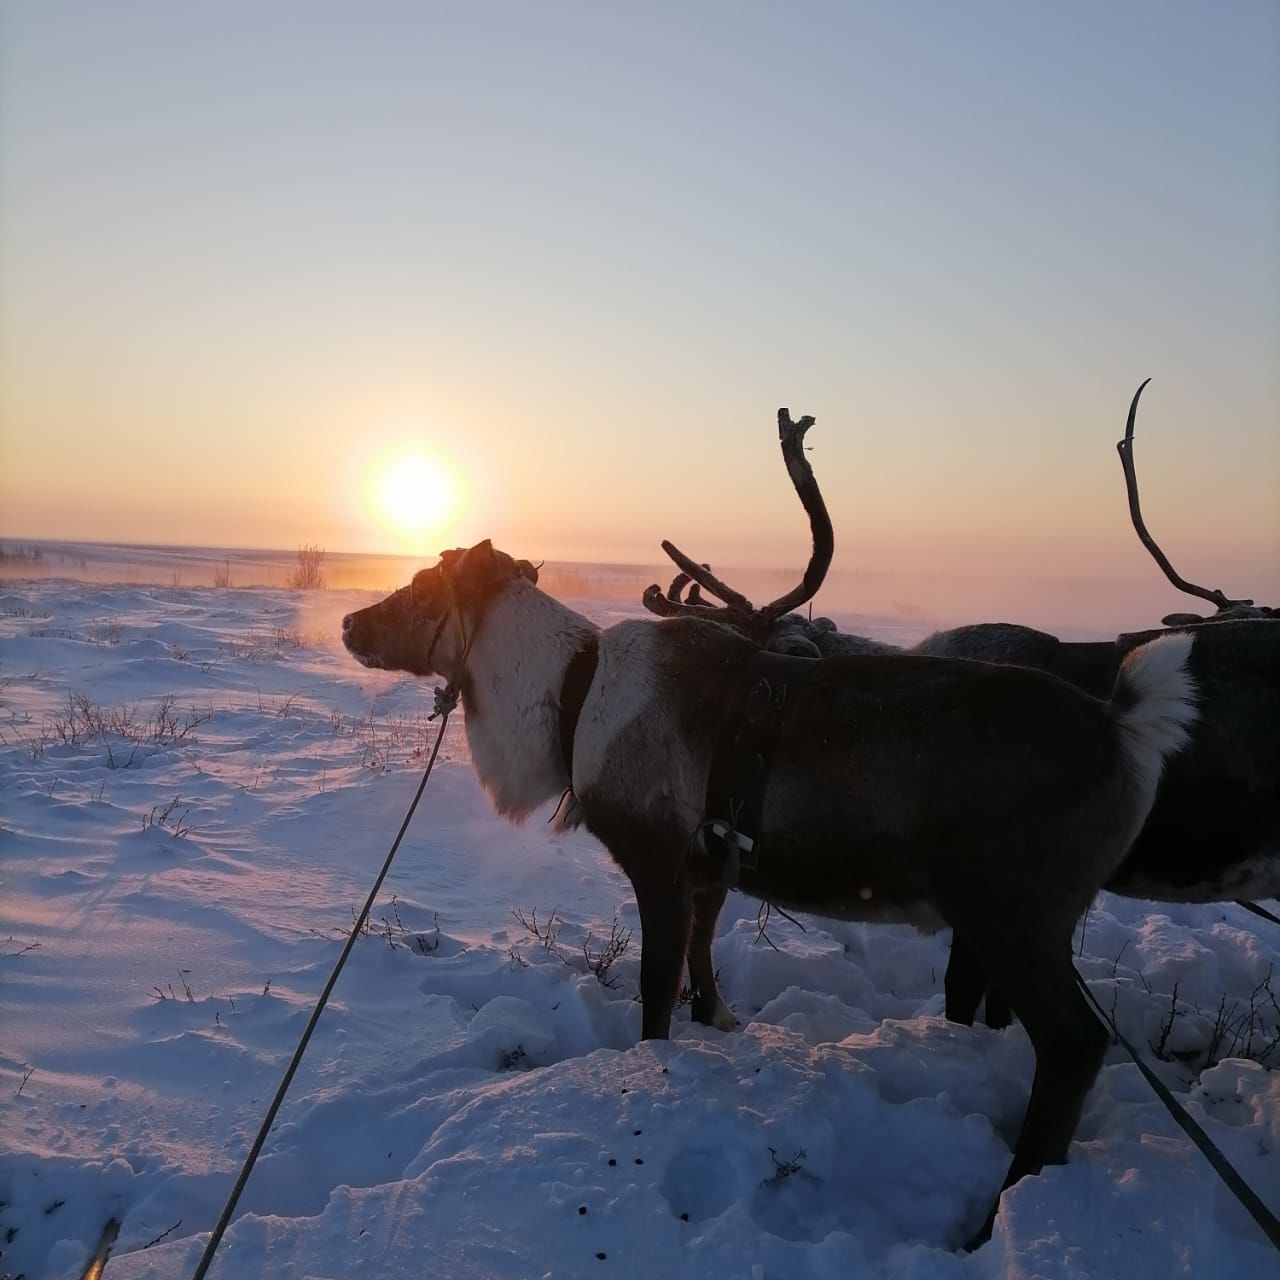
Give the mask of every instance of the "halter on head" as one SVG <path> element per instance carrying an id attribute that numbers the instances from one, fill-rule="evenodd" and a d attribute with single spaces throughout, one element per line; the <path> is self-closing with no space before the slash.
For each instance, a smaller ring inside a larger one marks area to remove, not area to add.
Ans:
<path id="1" fill-rule="evenodd" d="M 468 635 L 453 564 L 473 554 L 487 555 L 491 568 L 498 566 L 492 544 L 487 540 L 465 552 L 444 552 L 439 563 L 440 578 L 448 597 L 448 605 L 436 626 L 427 653 L 426 665 L 430 668 L 435 649 L 450 618 L 456 623 L 462 646 L 454 677 L 435 691 L 435 708 L 429 719 L 450 713 L 456 708 L 460 694 L 460 683 L 465 674 L 467 661 L 490 602 L 499 592 L 493 589 L 496 583 L 499 588 L 514 577 L 523 577 L 536 584 L 539 568 L 526 560 L 511 560 L 513 571 L 492 574 L 489 582 L 482 582 L 474 592 L 476 611 L 473 628 Z M 503 554 L 504 561 L 511 559 Z"/>

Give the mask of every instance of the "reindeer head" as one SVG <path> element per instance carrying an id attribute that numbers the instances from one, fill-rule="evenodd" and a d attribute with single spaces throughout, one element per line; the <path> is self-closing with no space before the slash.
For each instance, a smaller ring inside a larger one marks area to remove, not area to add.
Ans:
<path id="1" fill-rule="evenodd" d="M 466 637 L 474 635 L 489 604 L 515 581 L 537 582 L 537 568 L 527 560 L 517 560 L 493 548 L 487 539 L 470 548 L 442 551 L 439 563 L 416 574 L 410 583 L 380 602 L 344 617 L 342 638 L 346 648 L 363 666 L 405 672 L 419 676 L 452 675 L 466 645 Z"/>

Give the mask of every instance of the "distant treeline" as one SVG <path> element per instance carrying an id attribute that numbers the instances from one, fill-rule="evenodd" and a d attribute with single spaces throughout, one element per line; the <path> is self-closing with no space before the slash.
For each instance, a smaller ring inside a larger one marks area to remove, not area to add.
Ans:
<path id="1" fill-rule="evenodd" d="M 67 555 L 59 552 L 56 556 L 48 554 L 40 547 L 16 546 L 6 547 L 0 543 L 0 566 L 19 567 L 25 565 L 42 570 L 55 563 L 60 566 L 70 565 L 82 569 L 87 569 L 87 557 L 82 554 L 76 555 Z"/>

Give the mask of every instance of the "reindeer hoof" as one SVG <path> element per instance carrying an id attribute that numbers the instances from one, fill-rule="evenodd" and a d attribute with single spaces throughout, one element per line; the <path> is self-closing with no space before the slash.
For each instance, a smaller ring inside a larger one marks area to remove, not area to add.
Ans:
<path id="1" fill-rule="evenodd" d="M 1000 1201 L 997 1199 L 980 1230 L 969 1239 L 963 1247 L 963 1252 L 968 1253 L 974 1252 L 990 1241 Z"/>
<path id="2" fill-rule="evenodd" d="M 986 1000 L 985 1015 L 984 1019 L 988 1028 L 997 1031 L 1006 1029 L 1012 1023 L 1012 1012 L 1010 1008 L 1003 1000 L 988 993 Z"/>
<path id="3" fill-rule="evenodd" d="M 717 1029 L 725 1032 L 729 1032 L 737 1030 L 739 1023 L 735 1015 L 721 1001 L 711 1019 L 711 1025 Z"/>

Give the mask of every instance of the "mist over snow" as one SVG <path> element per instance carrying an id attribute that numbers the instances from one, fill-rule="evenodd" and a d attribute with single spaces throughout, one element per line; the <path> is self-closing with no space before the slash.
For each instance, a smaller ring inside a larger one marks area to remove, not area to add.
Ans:
<path id="1" fill-rule="evenodd" d="M 713 952 L 741 1029 L 731 1035 L 692 1024 L 681 1006 L 671 1042 L 638 1044 L 639 923 L 629 884 L 588 835 L 552 835 L 543 812 L 518 829 L 496 818 L 470 769 L 459 712 L 417 816 L 315 1036 L 212 1269 L 220 1277 L 725 1277 L 745 1280 L 1252 1277 L 1276 1275 L 1276 1257 L 1119 1050 L 1111 1050 L 1086 1106 L 1069 1162 L 1007 1192 L 991 1243 L 970 1257 L 954 1251 L 978 1226 L 1005 1169 L 1030 1084 L 1032 1053 L 1022 1029 L 961 1028 L 941 1018 L 948 935 L 773 915 L 761 933 L 755 901 L 731 895 Z M 109 1218 L 122 1223 L 107 1280 L 189 1275 L 310 1011 L 416 785 L 434 732 L 427 684 L 358 667 L 338 646 L 339 619 L 373 592 L 20 582 L 0 586 L 0 1277 L 78 1277 Z M 1280 1204 L 1279 932 L 1234 906 L 1166 907 L 1101 895 L 1079 936 L 1079 967 L 1131 1040 L 1159 1049 L 1158 1070 L 1264 1200 Z M 639 609 L 595 598 L 580 606 L 604 624 Z M 917 638 L 886 622 L 887 639 Z"/>

